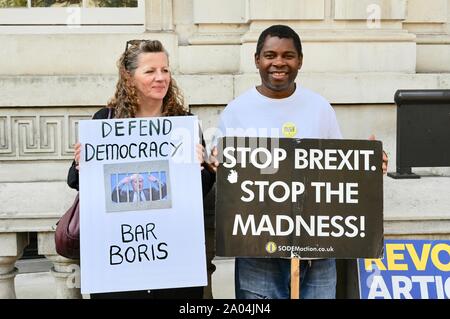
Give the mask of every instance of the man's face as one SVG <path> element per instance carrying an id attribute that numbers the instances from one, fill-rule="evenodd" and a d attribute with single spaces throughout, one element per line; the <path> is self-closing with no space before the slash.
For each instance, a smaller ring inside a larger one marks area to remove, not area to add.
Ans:
<path id="1" fill-rule="evenodd" d="M 134 191 L 138 192 L 142 190 L 143 188 L 143 178 L 139 175 L 134 175 L 132 178 L 132 186 Z"/>
<path id="2" fill-rule="evenodd" d="M 266 96 L 272 98 L 283 98 L 291 95 L 295 89 L 295 80 L 299 70 L 302 65 L 302 58 L 298 53 L 295 47 L 292 39 L 267 36 L 259 56 L 255 54 L 255 64 L 259 71 L 262 83 L 261 87 L 259 87 L 261 93 Z"/>

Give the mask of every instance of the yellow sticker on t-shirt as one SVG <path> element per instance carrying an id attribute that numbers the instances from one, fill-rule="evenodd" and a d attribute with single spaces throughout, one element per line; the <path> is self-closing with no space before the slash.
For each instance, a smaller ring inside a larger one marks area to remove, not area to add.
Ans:
<path id="1" fill-rule="evenodd" d="M 282 128 L 282 133 L 285 137 L 290 138 L 291 138 L 295 137 L 297 133 L 297 129 L 294 123 L 290 122 L 288 122 L 284 124 Z"/>

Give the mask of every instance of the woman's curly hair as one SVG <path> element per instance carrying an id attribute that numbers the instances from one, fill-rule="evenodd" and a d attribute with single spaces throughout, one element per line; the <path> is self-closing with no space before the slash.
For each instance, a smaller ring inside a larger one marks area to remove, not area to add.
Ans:
<path id="1" fill-rule="evenodd" d="M 167 52 L 160 41 L 156 40 L 140 40 L 138 41 L 131 41 L 127 42 L 127 50 L 123 53 L 118 62 L 119 74 L 119 79 L 116 86 L 116 91 L 113 98 L 108 102 L 108 107 L 115 109 L 115 118 L 134 118 L 138 109 L 138 99 L 136 89 L 132 81 L 132 76 L 138 66 L 138 58 L 141 53 L 154 53 L 163 52 L 168 56 Z M 171 75 L 168 91 L 163 99 L 162 112 L 162 116 L 178 116 L 185 115 L 189 112 L 184 108 L 184 98 Z M 128 47 L 129 42 L 131 45 Z"/>

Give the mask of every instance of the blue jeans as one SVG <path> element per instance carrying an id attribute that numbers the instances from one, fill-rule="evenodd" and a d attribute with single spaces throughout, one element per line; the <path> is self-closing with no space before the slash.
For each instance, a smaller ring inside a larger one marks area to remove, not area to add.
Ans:
<path id="1" fill-rule="evenodd" d="M 237 299 L 290 299 L 290 259 L 272 258 L 236 258 L 235 267 L 235 291 Z M 300 299 L 336 299 L 336 265 L 334 259 L 318 259 L 309 261 L 305 260 L 301 260 L 300 265 Z"/>

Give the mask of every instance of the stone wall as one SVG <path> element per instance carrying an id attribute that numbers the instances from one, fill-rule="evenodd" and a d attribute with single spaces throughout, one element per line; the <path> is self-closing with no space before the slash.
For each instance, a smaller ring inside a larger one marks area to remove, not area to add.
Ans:
<path id="1" fill-rule="evenodd" d="M 64 30 L 0 26 L 0 88 L 0 206 L 0 297 L 13 297 L 14 263 L 27 243 L 27 232 L 39 232 L 39 253 L 49 257 L 54 263 L 54 275 L 63 281 L 72 271 L 67 265 L 74 264 L 55 255 L 52 239 L 55 223 L 72 201 L 75 193 L 66 186 L 65 179 L 72 156 L 72 147 L 77 139 L 77 120 L 88 118 L 112 96 L 117 78 L 116 62 L 129 39 L 160 39 L 169 51 L 171 67 L 192 111 L 200 116 L 205 131 L 214 126 L 223 107 L 236 96 L 259 82 L 253 59 L 257 39 L 263 28 L 276 23 L 288 24 L 300 34 L 304 47 L 304 66 L 298 77 L 299 83 L 325 96 L 335 107 L 343 134 L 348 138 L 365 138 L 373 133 L 384 142 L 384 147 L 390 156 L 390 170 L 395 170 L 396 110 L 393 99 L 396 89 L 450 89 L 450 0 L 165 0 L 145 0 L 145 32 L 130 32 L 126 27 L 109 32 L 99 27 L 93 33 L 86 28 L 68 32 Z M 400 199 L 388 197 L 389 205 L 387 234 L 407 234 L 409 225 L 399 218 L 399 206 L 407 212 L 410 207 L 394 204 Z M 450 233 L 447 227 L 441 227 L 434 232 L 417 226 L 416 234 L 440 235 Z M 399 190 L 402 186 L 390 182 L 391 191 L 402 196 L 408 196 Z M 449 211 L 432 216 L 430 225 L 436 225 L 436 218 L 445 219 Z M 59 297 L 80 296 L 61 287 Z M 431 196 L 434 190 L 423 190 Z M 420 214 L 413 219 L 421 222 Z"/>

